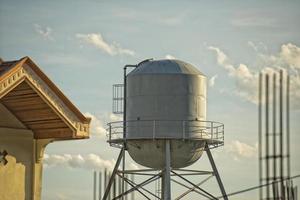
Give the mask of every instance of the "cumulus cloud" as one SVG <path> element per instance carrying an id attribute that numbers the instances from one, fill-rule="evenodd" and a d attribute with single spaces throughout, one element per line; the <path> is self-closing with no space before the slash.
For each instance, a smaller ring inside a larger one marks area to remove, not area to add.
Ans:
<path id="1" fill-rule="evenodd" d="M 226 54 L 222 51 L 219 48 L 210 46 L 208 49 L 213 51 L 216 53 L 217 57 L 217 62 L 220 66 L 224 67 L 225 70 L 227 70 L 229 76 L 235 78 L 237 83 L 237 88 L 235 92 L 238 95 L 252 102 L 257 102 L 257 91 L 256 93 L 257 87 L 257 80 L 258 74 L 250 71 L 248 67 L 244 64 L 240 64 L 236 67 L 231 64 Z"/>
<path id="2" fill-rule="evenodd" d="M 293 44 L 289 43 L 281 46 L 281 50 L 279 54 L 279 59 L 282 59 L 282 62 L 287 64 L 289 67 L 293 68 L 300 69 L 300 48 Z"/>
<path id="3" fill-rule="evenodd" d="M 113 160 L 107 160 L 102 158 L 98 155 L 92 153 L 90 154 L 85 155 L 77 154 L 50 154 L 52 155 L 46 154 L 44 155 L 43 164 L 47 167 L 58 167 L 77 168 L 89 170 L 94 170 L 98 171 L 103 169 L 107 169 L 111 171 L 113 170 L 116 161 L 112 159 Z M 138 165 L 132 162 L 127 164 L 127 168 L 133 170 L 135 170 L 140 169 Z"/>
<path id="4" fill-rule="evenodd" d="M 249 41 L 247 42 L 248 46 L 250 46 L 254 51 L 258 52 L 262 50 L 262 51 L 266 51 L 268 50 L 265 44 L 261 42 L 255 43 L 251 41 Z"/>
<path id="5" fill-rule="evenodd" d="M 106 129 L 105 126 L 101 120 L 94 115 L 90 113 L 85 113 L 85 116 L 91 118 L 91 122 L 90 131 L 93 137 L 94 136 L 101 137 L 101 138 L 105 137 L 107 132 L 106 133 Z"/>
<path id="6" fill-rule="evenodd" d="M 214 87 L 216 78 L 219 76 L 217 75 L 215 75 L 209 79 L 209 85 L 210 87 Z"/>
<path id="7" fill-rule="evenodd" d="M 289 72 L 290 76 L 290 81 L 291 85 L 290 87 L 291 103 L 294 109 L 300 109 L 300 68 L 300 48 L 293 44 L 289 43 L 281 46 L 280 52 L 276 55 L 271 55 L 259 54 L 259 56 L 262 66 L 252 66 L 251 68 L 245 64 L 241 63 L 234 66 L 231 62 L 226 54 L 221 50 L 217 47 L 210 46 L 208 49 L 215 52 L 216 54 L 217 63 L 221 66 L 226 70 L 229 77 L 235 79 L 236 83 L 236 90 L 233 92 L 244 99 L 253 103 L 257 103 L 258 95 L 258 77 L 260 71 L 270 74 L 278 73 L 278 69 L 282 69 Z"/>
<path id="8" fill-rule="evenodd" d="M 134 56 L 135 54 L 135 52 L 133 50 L 122 48 L 121 45 L 115 42 L 111 43 L 106 42 L 103 37 L 100 33 L 91 33 L 89 34 L 76 34 L 76 37 L 82 41 L 94 46 L 95 47 L 112 56 L 117 55 L 125 55 Z"/>
<path id="9" fill-rule="evenodd" d="M 107 133 L 107 123 L 110 122 L 116 121 L 120 121 L 122 120 L 122 116 L 113 114 L 114 113 L 108 113 L 104 114 L 100 117 L 97 116 L 91 113 L 88 112 L 84 114 L 86 115 L 84 116 L 92 118 L 90 130 L 91 134 L 91 135 L 100 138 L 105 138 Z"/>
<path id="10" fill-rule="evenodd" d="M 172 60 L 173 59 L 177 59 L 175 57 L 169 54 L 168 53 L 165 57 L 165 59 L 168 59 Z"/>
<path id="11" fill-rule="evenodd" d="M 45 39 L 49 40 L 53 40 L 52 33 L 52 29 L 49 27 L 42 27 L 42 26 L 38 24 L 34 24 L 35 31 Z"/>
<path id="12" fill-rule="evenodd" d="M 78 154 L 73 155 L 71 154 L 61 154 L 63 155 L 54 154 L 50 155 L 46 154 L 45 153 L 43 162 L 46 167 L 52 167 L 57 166 L 73 168 L 79 168 L 93 170 L 99 170 L 105 168 L 112 170 L 115 163 L 115 161 L 113 160 L 106 160 L 95 154 L 82 155 Z"/>
<path id="13" fill-rule="evenodd" d="M 238 160 L 242 158 L 253 158 L 257 156 L 257 145 L 253 145 L 253 146 L 250 145 L 237 140 L 233 140 L 233 141 L 226 145 L 225 150 L 233 156 L 235 160 Z"/>

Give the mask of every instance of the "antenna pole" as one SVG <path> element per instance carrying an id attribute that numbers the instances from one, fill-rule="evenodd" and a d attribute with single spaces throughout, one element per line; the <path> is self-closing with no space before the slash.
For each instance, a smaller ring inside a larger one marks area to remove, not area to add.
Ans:
<path id="1" fill-rule="evenodd" d="M 270 193 L 269 178 L 269 157 L 270 159 L 269 150 L 269 135 L 270 137 L 269 130 L 269 76 L 270 75 L 266 74 L 266 88 L 265 94 L 266 92 L 265 102 L 266 106 L 265 115 L 266 119 L 265 124 L 266 122 L 265 133 L 266 145 L 265 149 L 266 159 L 266 183 L 268 184 L 266 190 L 267 188 L 267 199 L 271 198 L 270 197 Z"/>
<path id="2" fill-rule="evenodd" d="M 260 72 L 259 79 L 259 87 L 258 112 L 258 143 L 259 161 L 259 185 L 262 185 L 262 75 Z M 263 191 L 261 187 L 259 190 L 259 199 L 262 200 Z"/>
<path id="3" fill-rule="evenodd" d="M 280 170 L 281 190 L 281 196 L 285 195 L 284 194 L 284 185 L 283 176 L 284 172 L 283 159 L 283 72 L 284 71 L 280 70 L 280 74 L 279 83 L 280 81 L 279 88 L 280 86 L 279 95 L 279 106 L 280 112 L 279 119 L 280 139 Z"/>

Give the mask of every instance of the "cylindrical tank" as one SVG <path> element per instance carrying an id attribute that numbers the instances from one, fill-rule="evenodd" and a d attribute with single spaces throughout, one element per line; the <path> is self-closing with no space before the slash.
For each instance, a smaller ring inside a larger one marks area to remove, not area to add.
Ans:
<path id="1" fill-rule="evenodd" d="M 194 129 L 206 119 L 206 77 L 192 65 L 179 60 L 151 60 L 137 65 L 139 66 L 127 75 L 126 116 L 126 132 L 127 148 L 130 155 L 137 163 L 148 167 L 161 169 L 164 165 L 164 159 L 165 151 L 164 144 L 166 139 L 170 140 L 171 148 L 171 166 L 174 168 L 180 168 L 188 166 L 198 160 L 201 156 L 203 152 L 205 141 L 200 139 L 204 137 L 201 131 Z"/>

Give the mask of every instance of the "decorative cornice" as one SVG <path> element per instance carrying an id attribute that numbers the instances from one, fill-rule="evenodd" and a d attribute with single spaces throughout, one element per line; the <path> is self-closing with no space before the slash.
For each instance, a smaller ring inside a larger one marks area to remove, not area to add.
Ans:
<path id="1" fill-rule="evenodd" d="M 85 138 L 89 136 L 89 122 L 82 122 L 55 93 L 36 73 L 32 70 L 30 66 L 25 63 L 21 63 L 21 67 L 17 66 L 16 70 L 8 76 L 0 81 L 0 99 L 20 83 L 25 81 L 31 85 L 32 87 L 45 101 L 69 126 L 74 132 L 74 138 Z"/>

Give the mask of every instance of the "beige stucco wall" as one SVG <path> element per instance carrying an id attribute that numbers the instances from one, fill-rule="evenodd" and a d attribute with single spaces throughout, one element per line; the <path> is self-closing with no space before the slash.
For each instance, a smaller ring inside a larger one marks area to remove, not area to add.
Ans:
<path id="1" fill-rule="evenodd" d="M 21 199 L 25 199 L 25 167 L 24 165 L 20 163 L 16 163 L 16 161 L 15 157 L 8 155 L 6 158 L 8 161 L 7 165 L 3 166 L 0 166 L 0 199 L 3 200 L 10 200 L 14 199 L 16 200 Z"/>
<path id="2" fill-rule="evenodd" d="M 6 150 L 10 158 L 11 158 L 5 166 L 3 165 L 0 166 L 0 171 L 3 171 L 0 175 L 0 184 L 4 191 L 6 191 L 0 200 L 8 200 L 15 199 L 10 196 L 14 191 L 19 194 L 25 194 L 25 199 L 27 200 L 31 199 L 32 183 L 33 172 L 32 174 L 33 166 L 33 134 L 30 130 L 7 128 L 0 128 L 0 150 Z M 17 175 L 21 177 L 19 180 L 12 178 Z M 11 185 L 19 186 L 16 188 L 12 187 Z M 21 169 L 17 166 L 23 166 L 23 169 Z M 12 174 L 15 169 L 15 175 Z M 24 199 L 20 197 L 16 199 Z M 7 184 L 8 181 L 11 184 Z M 19 184 L 18 182 L 24 182 Z M 4 173 L 5 172 L 11 172 L 9 173 Z M 16 164 L 13 163 L 16 162 Z"/>
<path id="3" fill-rule="evenodd" d="M 0 151 L 6 150 L 8 154 L 7 157 L 8 162 L 6 165 L 0 164 L 0 200 L 24 200 L 39 200 L 41 196 L 42 163 L 41 161 L 43 156 L 44 148 L 51 140 L 35 140 L 33 136 L 33 132 L 29 130 L 8 111 L 4 106 L 0 104 Z"/>

